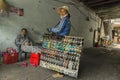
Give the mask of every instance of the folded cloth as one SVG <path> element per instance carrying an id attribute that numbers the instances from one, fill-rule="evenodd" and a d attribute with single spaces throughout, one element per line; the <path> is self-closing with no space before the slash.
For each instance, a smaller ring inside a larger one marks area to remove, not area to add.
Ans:
<path id="1" fill-rule="evenodd" d="M 39 52 L 40 48 L 39 50 L 39 47 L 35 46 L 23 46 L 25 45 L 21 46 L 21 50 L 25 52 Z"/>

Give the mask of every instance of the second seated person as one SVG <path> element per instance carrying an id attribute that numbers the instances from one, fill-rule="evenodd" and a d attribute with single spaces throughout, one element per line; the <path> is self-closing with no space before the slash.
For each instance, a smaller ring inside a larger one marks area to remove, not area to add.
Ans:
<path id="1" fill-rule="evenodd" d="M 30 44 L 30 38 L 29 38 L 27 33 L 28 33 L 27 29 L 26 28 L 22 28 L 20 34 L 18 34 L 15 40 L 15 43 L 18 49 L 19 55 L 18 56 L 18 60 L 21 61 L 22 59 L 22 55 L 23 51 L 22 51 L 21 47 L 24 46 L 29 46 Z M 24 52 L 25 54 L 25 58 L 27 58 L 27 52 Z"/>

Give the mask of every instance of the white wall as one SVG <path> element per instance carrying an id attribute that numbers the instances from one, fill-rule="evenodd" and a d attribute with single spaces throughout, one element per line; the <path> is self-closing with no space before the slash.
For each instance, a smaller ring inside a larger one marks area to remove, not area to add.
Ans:
<path id="1" fill-rule="evenodd" d="M 85 38 L 85 43 L 84 47 L 92 47 L 93 45 L 93 32 L 91 32 L 88 30 L 92 27 L 93 29 L 97 29 L 99 25 L 99 23 L 98 25 L 100 19 L 93 13 L 88 12 L 89 10 L 84 7 L 85 6 L 80 3 L 76 3 L 74 6 L 72 0 L 37 0 L 6 0 L 11 4 L 12 4 L 17 7 L 24 8 L 24 17 L 20 17 L 15 14 L 11 13 L 9 17 L 0 17 L 0 49 L 5 49 L 5 48 L 14 46 L 14 40 L 16 36 L 19 32 L 22 27 L 27 27 L 33 40 L 35 40 L 35 41 L 39 39 L 39 35 L 44 33 L 45 31 L 46 33 L 46 28 L 52 27 L 53 26 L 59 21 L 59 17 L 56 13 L 56 11 L 52 8 L 56 8 L 63 5 L 68 5 L 70 7 L 71 21 L 72 26 L 71 30 L 71 34 L 69 35 L 76 36 L 81 36 Z M 89 14 L 90 20 L 91 21 L 87 21 L 86 18 Z M 72 6 L 71 3 L 71 1 L 72 2 Z M 68 4 L 69 2 L 70 4 Z M 92 18 L 94 19 L 91 19 Z"/>

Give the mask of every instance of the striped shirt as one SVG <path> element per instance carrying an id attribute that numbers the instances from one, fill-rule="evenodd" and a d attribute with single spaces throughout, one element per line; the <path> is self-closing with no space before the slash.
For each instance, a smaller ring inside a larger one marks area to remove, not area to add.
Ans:
<path id="1" fill-rule="evenodd" d="M 50 27 L 50 31 L 57 34 L 57 35 L 64 36 L 69 35 L 71 26 L 70 23 L 69 16 L 66 16 L 62 18 L 61 19 L 59 23 L 56 28 L 52 27 L 51 29 Z"/>

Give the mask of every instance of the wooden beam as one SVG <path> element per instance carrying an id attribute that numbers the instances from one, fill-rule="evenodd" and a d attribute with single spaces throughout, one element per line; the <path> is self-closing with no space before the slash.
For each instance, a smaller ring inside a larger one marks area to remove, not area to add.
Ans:
<path id="1" fill-rule="evenodd" d="M 97 15 L 120 15 L 120 10 L 118 11 L 110 12 L 100 13 Z"/>
<path id="2" fill-rule="evenodd" d="M 113 19 L 120 18 L 120 16 L 116 17 L 118 16 L 113 16 L 109 17 L 100 17 L 103 19 Z"/>
<path id="3" fill-rule="evenodd" d="M 111 11 L 119 11 L 120 9 L 120 5 L 118 5 L 111 7 L 107 8 L 101 7 L 101 9 L 99 9 L 93 10 L 97 13 L 101 13 Z"/>
<path id="4" fill-rule="evenodd" d="M 119 0 L 108 0 L 110 1 L 106 1 L 94 4 L 89 5 L 90 7 L 94 7 L 103 5 L 116 2 L 120 2 Z"/>
<path id="5" fill-rule="evenodd" d="M 111 19 L 116 18 L 120 18 L 120 14 L 114 15 L 109 15 L 103 14 L 105 15 L 99 15 L 99 17 L 106 19 Z"/>
<path id="6" fill-rule="evenodd" d="M 77 0 L 81 2 L 86 2 L 88 0 Z"/>
<path id="7" fill-rule="evenodd" d="M 120 12 L 119 14 L 99 14 L 99 16 L 111 16 L 109 17 L 114 16 L 118 16 L 119 15 L 120 18 Z"/>
<path id="8" fill-rule="evenodd" d="M 104 0 L 93 0 L 86 2 L 88 5 L 95 3 L 101 2 L 102 1 L 106 1 Z"/>
<path id="9" fill-rule="evenodd" d="M 113 10 L 109 10 L 98 12 L 95 13 L 98 14 L 102 14 L 106 13 L 109 14 L 115 12 L 113 13 L 117 13 L 120 12 L 120 9 L 115 9 Z"/>
<path id="10" fill-rule="evenodd" d="M 97 10 L 95 11 L 97 15 L 98 13 L 99 17 L 104 18 L 120 18 L 120 5 L 117 5 L 111 8 L 102 8 L 99 10 Z"/>

